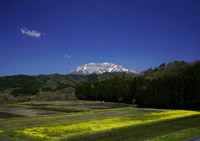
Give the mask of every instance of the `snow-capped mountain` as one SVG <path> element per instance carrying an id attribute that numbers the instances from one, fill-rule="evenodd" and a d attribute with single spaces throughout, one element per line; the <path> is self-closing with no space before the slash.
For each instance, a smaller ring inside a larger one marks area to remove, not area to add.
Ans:
<path id="1" fill-rule="evenodd" d="M 104 63 L 91 63 L 80 66 L 70 72 L 69 74 L 85 75 L 94 74 L 101 74 L 107 72 L 113 73 L 114 72 L 123 72 L 136 74 L 140 74 L 140 73 L 131 69 L 129 69 L 125 68 L 120 65 L 115 64 L 111 63 L 107 63 L 108 62 Z"/>

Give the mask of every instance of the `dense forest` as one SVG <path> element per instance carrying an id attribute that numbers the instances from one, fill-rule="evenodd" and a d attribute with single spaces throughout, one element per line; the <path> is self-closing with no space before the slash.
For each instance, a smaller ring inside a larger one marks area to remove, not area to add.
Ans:
<path id="1" fill-rule="evenodd" d="M 166 66 L 163 63 L 160 67 L 150 71 L 150 70 L 146 71 L 143 76 L 135 77 L 134 78 L 130 77 L 116 76 L 110 79 L 104 81 L 96 82 L 90 82 L 79 85 L 76 86 L 76 94 L 79 99 L 88 100 L 98 100 L 115 102 L 134 103 L 141 107 L 165 108 L 182 109 L 200 109 L 200 62 L 196 62 L 190 65 L 183 62 L 177 62 L 177 61 L 172 64 L 171 63 Z M 166 73 L 166 69 L 171 71 L 168 72 L 170 73 Z M 180 71 L 174 71 L 178 69 Z"/>

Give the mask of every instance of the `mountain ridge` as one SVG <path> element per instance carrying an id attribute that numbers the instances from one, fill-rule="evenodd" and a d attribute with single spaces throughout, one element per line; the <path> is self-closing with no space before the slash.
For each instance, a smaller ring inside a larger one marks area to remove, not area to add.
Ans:
<path id="1" fill-rule="evenodd" d="M 120 65 L 112 63 L 104 62 L 106 63 L 90 63 L 79 66 L 70 72 L 69 74 L 82 75 L 98 74 L 102 74 L 107 72 L 111 73 L 118 72 L 124 72 L 130 74 L 138 74 L 136 75 L 140 74 L 140 73 L 134 70 L 125 68 Z"/>

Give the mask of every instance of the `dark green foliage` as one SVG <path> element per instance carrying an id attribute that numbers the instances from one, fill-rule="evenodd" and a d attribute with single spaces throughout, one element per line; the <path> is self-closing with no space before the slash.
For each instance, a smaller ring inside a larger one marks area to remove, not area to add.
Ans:
<path id="1" fill-rule="evenodd" d="M 174 75 L 179 73 L 185 69 L 185 68 L 189 66 L 193 66 L 195 62 L 193 63 L 187 63 L 183 61 L 174 61 L 174 63 L 171 63 L 170 61 L 170 63 L 166 65 L 166 63 L 161 64 L 160 66 L 153 69 L 151 68 L 144 72 L 144 76 L 147 78 L 151 79 L 156 78 L 160 78 L 165 76 L 166 75 Z M 196 62 L 198 62 L 197 60 Z"/>
<path id="2" fill-rule="evenodd" d="M 38 89 L 34 88 L 22 88 L 18 89 L 15 89 L 10 93 L 15 97 L 22 95 L 34 95 L 38 93 L 40 91 Z"/>
<path id="3" fill-rule="evenodd" d="M 71 86 L 70 84 L 65 84 L 58 82 L 56 83 L 58 83 L 58 87 L 55 89 L 53 90 L 55 91 L 63 89 L 68 87 L 72 87 Z"/>
<path id="4" fill-rule="evenodd" d="M 167 63 L 164 63 L 160 65 L 159 68 L 160 69 L 164 69 L 166 64 Z"/>
<path id="5" fill-rule="evenodd" d="M 11 88 L 37 88 L 41 87 L 41 86 L 43 83 L 37 80 L 34 76 L 20 75 L 14 75 L 16 76 L 12 76 L 0 77 L 0 88 L 1 90 Z"/>
<path id="6" fill-rule="evenodd" d="M 97 100 L 108 101 L 117 102 L 132 103 L 132 100 L 135 99 L 136 88 L 143 84 L 145 82 L 144 79 L 140 78 L 124 77 L 116 76 L 114 77 L 104 81 L 96 82 L 91 82 L 85 83 L 81 85 L 77 85 L 76 88 L 76 93 L 79 99 L 88 100 Z"/>
<path id="7" fill-rule="evenodd" d="M 154 79 L 152 80 L 141 88 L 138 89 L 136 99 L 136 104 L 137 104 L 142 107 L 166 108 L 181 109 L 200 109 L 200 63 L 197 63 L 193 66 L 191 66 L 186 68 L 180 73 L 176 75 L 166 75 L 162 78 Z"/>
<path id="8" fill-rule="evenodd" d="M 92 74 L 88 76 L 88 81 L 97 81 L 98 79 L 98 75 L 96 74 Z"/>
<path id="9" fill-rule="evenodd" d="M 107 80 L 98 82 L 90 82 L 79 85 L 76 86 L 76 94 L 79 99 L 86 100 L 96 100 L 116 102 L 132 103 L 135 99 L 135 104 L 141 107 L 167 108 L 180 109 L 200 109 L 200 63 L 196 63 L 182 68 L 179 72 L 166 74 L 161 77 L 153 78 L 149 79 L 144 77 L 134 77 L 116 76 Z M 181 66 L 186 62 L 177 62 L 173 63 Z M 159 69 L 163 68 L 166 65 L 162 63 Z"/>
<path id="10" fill-rule="evenodd" d="M 52 91 L 52 88 L 50 87 L 46 87 L 42 88 L 42 91 Z"/>
<path id="11" fill-rule="evenodd" d="M 84 83 L 85 82 L 89 82 L 103 80 L 107 79 L 116 75 L 120 75 L 121 74 L 109 73 L 106 73 L 102 74 L 98 74 L 100 75 L 95 74 L 89 75 L 62 75 L 58 74 L 42 75 L 34 76 L 22 75 L 8 76 L 0 77 L 0 91 L 3 91 L 10 88 L 20 88 L 25 89 L 34 88 L 41 89 L 45 87 L 50 87 L 57 90 L 78 84 Z M 50 80 L 52 83 L 49 84 Z M 58 88 L 57 86 L 58 84 Z"/>

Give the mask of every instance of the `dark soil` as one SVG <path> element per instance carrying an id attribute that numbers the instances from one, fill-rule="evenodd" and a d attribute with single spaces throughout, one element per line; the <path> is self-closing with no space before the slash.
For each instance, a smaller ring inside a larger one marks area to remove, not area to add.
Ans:
<path id="1" fill-rule="evenodd" d="M 13 140 L 3 139 L 5 138 L 0 138 L 0 141 L 11 141 Z"/>
<path id="2" fill-rule="evenodd" d="M 83 111 L 76 110 L 68 109 L 55 108 L 45 107 L 33 107 L 32 109 L 46 110 L 53 111 L 61 112 L 70 113 L 83 112 Z"/>
<path id="3" fill-rule="evenodd" d="M 53 115 L 58 113 L 38 113 L 38 115 Z"/>
<path id="4" fill-rule="evenodd" d="M 24 104 L 22 105 L 33 106 L 47 106 L 51 104 Z"/>
<path id="5" fill-rule="evenodd" d="M 115 103 L 117 104 L 113 103 L 93 103 L 95 104 L 92 103 L 90 104 L 79 104 L 75 105 L 77 104 L 71 105 L 61 105 L 64 106 L 69 107 L 80 108 L 95 109 L 112 109 L 119 108 L 132 107 L 130 105 L 126 104 L 119 104 Z"/>
<path id="6" fill-rule="evenodd" d="M 4 110 L 5 112 L 20 114 L 28 116 L 32 116 L 45 115 L 49 115 L 58 114 L 56 113 L 55 113 L 47 111 L 34 110 L 30 109 L 7 109 L 9 110 Z"/>
<path id="7" fill-rule="evenodd" d="M 4 112 L 0 112 L 0 119 L 4 119 L 13 118 L 19 117 L 23 117 L 25 116 L 14 114 Z"/>
<path id="8" fill-rule="evenodd" d="M 183 141 L 199 141 L 200 139 L 200 135 L 193 137 L 182 140 Z"/>

